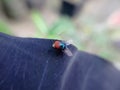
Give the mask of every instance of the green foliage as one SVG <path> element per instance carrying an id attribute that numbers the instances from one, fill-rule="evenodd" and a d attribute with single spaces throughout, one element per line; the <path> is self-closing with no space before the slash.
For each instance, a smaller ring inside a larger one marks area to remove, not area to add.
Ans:
<path id="1" fill-rule="evenodd" d="M 45 34 L 48 32 L 48 28 L 45 23 L 42 17 L 37 11 L 33 11 L 32 14 L 32 18 L 37 28 L 37 34 L 41 36 L 47 35 Z"/>
<path id="2" fill-rule="evenodd" d="M 49 27 L 47 26 L 42 17 L 43 16 L 39 15 L 41 14 L 36 11 L 33 11 L 32 13 L 32 17 L 33 21 L 35 24 L 37 28 L 37 32 L 35 36 L 37 37 L 52 38 L 61 39 L 63 34 L 65 34 L 69 32 L 70 35 L 71 33 L 76 32 L 74 30 L 74 26 L 73 25 L 69 19 L 70 18 L 63 18 L 56 22 L 56 24 L 55 22 L 53 26 Z"/>
<path id="3" fill-rule="evenodd" d="M 0 22 L 0 32 L 4 33 L 9 34 L 11 35 L 12 33 L 9 29 L 7 25 L 1 21 Z"/>

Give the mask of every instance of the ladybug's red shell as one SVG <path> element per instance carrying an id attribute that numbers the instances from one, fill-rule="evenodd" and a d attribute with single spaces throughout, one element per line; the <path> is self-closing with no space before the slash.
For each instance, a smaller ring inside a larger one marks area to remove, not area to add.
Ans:
<path id="1" fill-rule="evenodd" d="M 53 45 L 54 48 L 59 49 L 60 49 L 60 41 L 55 41 Z"/>

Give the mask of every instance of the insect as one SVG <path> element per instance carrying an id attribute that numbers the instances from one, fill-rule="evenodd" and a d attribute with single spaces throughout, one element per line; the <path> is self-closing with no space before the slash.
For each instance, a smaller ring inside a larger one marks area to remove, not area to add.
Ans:
<path id="1" fill-rule="evenodd" d="M 69 48 L 67 46 L 71 44 L 67 42 L 57 41 L 55 41 L 53 44 L 53 48 L 60 50 L 61 50 L 66 54 L 69 56 L 72 56 L 73 55 Z"/>

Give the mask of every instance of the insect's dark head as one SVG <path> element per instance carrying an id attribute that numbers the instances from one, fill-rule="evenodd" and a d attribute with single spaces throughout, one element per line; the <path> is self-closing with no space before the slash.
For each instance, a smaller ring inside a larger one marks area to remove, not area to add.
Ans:
<path id="1" fill-rule="evenodd" d="M 61 42 L 60 45 L 60 49 L 64 50 L 65 48 L 66 50 L 67 45 L 65 43 Z"/>

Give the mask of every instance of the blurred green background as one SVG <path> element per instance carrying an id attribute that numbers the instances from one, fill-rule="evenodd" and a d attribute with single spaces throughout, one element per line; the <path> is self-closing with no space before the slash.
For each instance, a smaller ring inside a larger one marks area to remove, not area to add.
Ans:
<path id="1" fill-rule="evenodd" d="M 119 6 L 120 0 L 50 0 L 0 0 L 0 32 L 1 32 L 12 35 L 22 37 L 26 37 L 45 38 L 56 39 L 69 40 L 73 40 L 73 44 L 80 50 L 95 54 L 100 56 L 111 61 L 112 62 L 120 62 L 120 55 L 119 57 L 120 49 L 120 4 Z"/>

